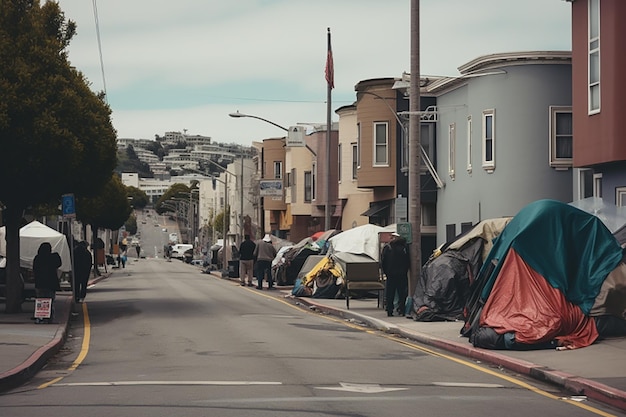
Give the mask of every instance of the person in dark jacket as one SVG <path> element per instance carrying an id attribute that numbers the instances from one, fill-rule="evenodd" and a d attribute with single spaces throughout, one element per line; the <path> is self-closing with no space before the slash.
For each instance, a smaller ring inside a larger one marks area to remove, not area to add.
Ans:
<path id="1" fill-rule="evenodd" d="M 54 300 L 56 295 L 56 291 L 61 290 L 57 270 L 61 267 L 62 263 L 60 255 L 56 252 L 52 253 L 52 248 L 50 242 L 42 242 L 39 248 L 38 252 L 33 261 L 33 273 L 35 282 L 36 298 L 50 298 L 52 301 L 51 314 L 50 319 L 46 322 L 52 322 L 54 318 Z"/>
<path id="2" fill-rule="evenodd" d="M 405 239 L 395 232 L 392 235 L 392 239 L 389 244 L 384 247 L 381 259 L 381 264 L 383 271 L 386 276 L 386 308 L 388 316 L 393 316 L 394 300 L 397 292 L 398 298 L 398 310 L 400 315 L 404 315 L 406 300 L 408 293 L 408 274 L 410 263 L 409 253 Z"/>
<path id="3" fill-rule="evenodd" d="M 253 282 L 254 253 L 256 246 L 255 242 L 251 240 L 250 235 L 245 235 L 244 239 L 241 243 L 239 248 L 240 262 L 240 285 L 242 286 L 246 285 L 246 277 L 247 279 L 247 285 L 252 288 Z"/>
<path id="4" fill-rule="evenodd" d="M 93 263 L 93 258 L 91 253 L 88 249 L 87 243 L 85 241 L 81 241 L 76 246 L 74 250 L 75 286 L 75 302 L 82 302 L 86 296 L 87 286 Z"/>
<path id="5" fill-rule="evenodd" d="M 257 243 L 254 252 L 257 282 L 257 289 L 263 290 L 263 279 L 266 278 L 267 280 L 269 290 L 274 290 L 271 266 L 273 260 L 276 256 L 277 252 L 273 245 L 269 234 L 265 234 L 262 240 Z"/>

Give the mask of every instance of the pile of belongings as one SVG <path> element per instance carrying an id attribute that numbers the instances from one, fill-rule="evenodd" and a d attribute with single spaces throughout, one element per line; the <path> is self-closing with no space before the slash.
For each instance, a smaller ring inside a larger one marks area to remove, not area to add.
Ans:
<path id="1" fill-rule="evenodd" d="M 463 312 L 469 297 L 471 284 L 475 281 L 477 275 L 492 246 L 492 242 L 500 233 L 512 218 L 507 217 L 485 220 L 479 223 L 471 229 L 454 240 L 443 245 L 435 251 L 424 265 L 415 289 L 411 304 L 411 316 L 417 321 L 453 321 L 463 319 Z"/>

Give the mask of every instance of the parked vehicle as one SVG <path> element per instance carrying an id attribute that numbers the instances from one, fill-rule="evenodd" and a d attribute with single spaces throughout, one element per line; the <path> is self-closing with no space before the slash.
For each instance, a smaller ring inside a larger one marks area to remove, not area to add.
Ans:
<path id="1" fill-rule="evenodd" d="M 172 245 L 171 258 L 182 259 L 184 258 L 184 253 L 189 250 L 193 250 L 193 245 L 189 244 L 174 244 L 176 245 Z"/>

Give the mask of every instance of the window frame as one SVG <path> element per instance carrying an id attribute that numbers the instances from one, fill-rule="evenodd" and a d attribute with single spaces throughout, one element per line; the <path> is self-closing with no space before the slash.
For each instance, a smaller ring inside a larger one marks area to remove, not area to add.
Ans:
<path id="1" fill-rule="evenodd" d="M 603 177 L 602 173 L 594 173 L 593 176 L 593 196 L 595 197 L 602 198 L 602 177 Z"/>
<path id="2" fill-rule="evenodd" d="M 466 169 L 469 174 L 473 173 L 472 172 L 472 117 L 470 114 L 467 118 L 467 125 L 466 123 L 467 130 L 466 134 L 467 138 L 467 149 L 466 147 L 467 153 L 467 164 Z"/>
<path id="3" fill-rule="evenodd" d="M 549 109 L 550 114 L 549 131 L 549 163 L 551 167 L 565 169 L 573 167 L 573 127 L 571 124 L 569 133 L 560 133 L 558 130 L 559 126 L 558 119 L 558 115 L 569 114 L 572 123 L 573 125 L 573 114 L 571 106 L 550 106 Z M 564 138 L 569 135 L 570 141 L 570 152 L 572 156 L 568 157 L 562 157 L 558 155 L 559 150 L 558 141 L 559 138 Z"/>
<path id="4" fill-rule="evenodd" d="M 311 184 L 312 193 L 311 194 L 311 201 L 316 201 L 317 199 L 317 188 L 316 190 L 317 182 L 316 180 L 317 176 L 317 163 L 315 160 L 312 164 L 312 168 L 311 173 L 312 173 Z"/>
<path id="5" fill-rule="evenodd" d="M 616 187 L 615 189 L 616 193 L 615 198 L 615 203 L 617 207 L 626 207 L 626 186 L 622 186 L 620 187 Z"/>
<path id="6" fill-rule="evenodd" d="M 352 143 L 352 181 L 357 180 L 358 176 L 358 144 L 356 143 Z"/>
<path id="7" fill-rule="evenodd" d="M 338 165 L 338 175 L 337 173 L 338 183 L 341 184 L 342 182 L 342 143 L 339 143 L 338 146 L 338 159 L 337 157 Z"/>
<path id="8" fill-rule="evenodd" d="M 373 122 L 373 138 L 372 143 L 373 147 L 372 164 L 375 167 L 389 167 L 389 122 L 385 121 L 379 121 L 377 122 Z M 380 126 L 384 127 L 385 136 L 384 139 L 384 143 L 379 143 L 378 127 Z M 384 161 L 378 161 L 378 154 L 377 150 L 382 147 L 384 150 Z"/>
<path id="9" fill-rule="evenodd" d="M 489 174 L 495 170 L 496 162 L 495 154 L 496 150 L 496 130 L 495 109 L 488 109 L 483 111 L 482 116 L 482 168 L 486 170 Z M 491 119 L 490 127 L 488 126 L 487 119 Z M 487 158 L 488 150 L 491 156 L 490 160 Z"/>
<path id="10" fill-rule="evenodd" d="M 587 74 L 588 78 L 588 115 L 599 113 L 601 109 L 601 82 L 600 41 L 600 0 L 590 0 L 588 4 L 588 70 Z"/>
<path id="11" fill-rule="evenodd" d="M 313 201 L 312 198 L 313 193 L 312 188 L 312 171 L 304 171 L 304 192 L 303 199 L 304 203 L 310 203 Z"/>
<path id="12" fill-rule="evenodd" d="M 448 153 L 448 174 L 453 181 L 455 178 L 456 146 L 456 123 L 450 123 L 448 127 L 448 148 L 449 146 Z"/>
<path id="13" fill-rule="evenodd" d="M 357 123 L 357 140 L 356 144 L 357 148 L 357 161 L 356 159 L 357 167 L 357 171 L 361 166 L 361 153 L 360 155 L 361 147 L 361 122 Z"/>
<path id="14" fill-rule="evenodd" d="M 274 179 L 283 179 L 283 171 L 282 173 L 283 166 L 283 162 L 281 161 L 274 161 L 274 165 L 273 163 L 274 169 Z"/>

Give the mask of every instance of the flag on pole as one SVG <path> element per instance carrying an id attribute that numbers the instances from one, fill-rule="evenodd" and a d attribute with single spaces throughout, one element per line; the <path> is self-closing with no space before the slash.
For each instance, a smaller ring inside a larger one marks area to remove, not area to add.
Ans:
<path id="1" fill-rule="evenodd" d="M 331 44 L 331 39 L 330 28 L 328 28 L 328 47 L 326 64 L 325 69 L 325 77 L 329 88 L 332 89 L 334 88 L 334 71 L 333 58 Z"/>

